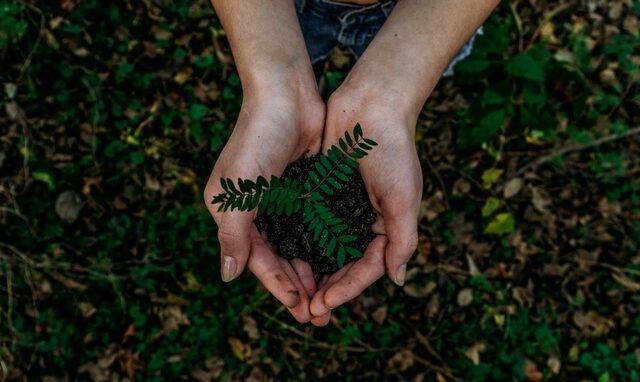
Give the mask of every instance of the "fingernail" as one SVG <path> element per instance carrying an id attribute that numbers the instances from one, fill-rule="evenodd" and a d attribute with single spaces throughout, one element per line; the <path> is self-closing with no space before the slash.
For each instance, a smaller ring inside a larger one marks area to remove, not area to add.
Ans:
<path id="1" fill-rule="evenodd" d="M 405 282 L 406 273 L 406 269 L 407 265 L 403 264 L 397 268 L 395 283 L 399 286 L 403 286 Z"/>
<path id="2" fill-rule="evenodd" d="M 234 257 L 228 256 L 223 256 L 223 261 L 221 271 L 221 277 L 223 282 L 229 282 L 233 280 L 236 276 L 237 263 Z"/>

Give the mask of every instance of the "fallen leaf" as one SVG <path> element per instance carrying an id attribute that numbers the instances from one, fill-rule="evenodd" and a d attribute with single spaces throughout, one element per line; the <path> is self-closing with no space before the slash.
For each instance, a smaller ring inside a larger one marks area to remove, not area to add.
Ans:
<path id="1" fill-rule="evenodd" d="M 457 296 L 457 303 L 460 307 L 464 307 L 467 306 L 472 303 L 473 299 L 473 293 L 471 289 L 469 288 L 465 288 L 460 291 Z"/>
<path id="2" fill-rule="evenodd" d="M 640 290 L 640 283 L 632 280 L 625 275 L 621 272 L 613 272 L 612 275 L 613 279 L 621 285 L 627 289 L 633 292 L 639 292 Z"/>
<path id="3" fill-rule="evenodd" d="M 474 365 L 479 365 L 480 363 L 480 354 L 484 352 L 486 348 L 485 344 L 482 342 L 478 342 L 473 345 L 467 349 L 464 353 L 466 357 L 470 359 Z"/>
<path id="4" fill-rule="evenodd" d="M 426 297 L 437 287 L 436 283 L 432 281 L 424 285 L 419 285 L 413 282 L 407 284 L 403 287 L 403 291 L 409 296 L 415 298 L 422 298 Z"/>
<path id="5" fill-rule="evenodd" d="M 471 257 L 467 253 L 466 257 L 470 275 L 473 276 L 477 276 L 481 274 L 475 263 Z"/>
<path id="6" fill-rule="evenodd" d="M 496 216 L 487 226 L 484 231 L 485 234 L 492 234 L 499 235 L 508 234 L 512 233 L 515 229 L 515 221 L 512 215 L 508 213 L 501 213 Z"/>
<path id="7" fill-rule="evenodd" d="M 415 363 L 415 357 L 411 350 L 406 349 L 396 353 L 389 359 L 388 364 L 389 369 L 396 370 L 403 372 L 410 368 Z"/>
<path id="8" fill-rule="evenodd" d="M 251 352 L 251 347 L 247 344 L 243 343 L 240 339 L 233 337 L 228 338 L 228 342 L 231 348 L 233 355 L 240 360 L 243 361 L 247 359 L 251 356 L 252 350 Z"/>
<path id="9" fill-rule="evenodd" d="M 243 326 L 244 330 L 247 334 L 250 339 L 256 340 L 260 338 L 256 320 L 246 314 L 241 316 L 244 324 Z"/>
<path id="10" fill-rule="evenodd" d="M 537 187 L 532 187 L 532 201 L 534 208 L 540 212 L 545 213 L 545 214 L 550 212 L 546 209 L 551 205 L 551 201 L 544 191 Z"/>
<path id="11" fill-rule="evenodd" d="M 483 185 L 485 189 L 487 189 L 491 188 L 493 184 L 497 182 L 498 178 L 499 179 L 503 172 L 503 170 L 499 169 L 492 168 L 484 171 L 481 177 L 482 179 Z"/>
<path id="12" fill-rule="evenodd" d="M 388 309 L 386 305 L 384 305 L 377 308 L 372 315 L 372 317 L 374 321 L 381 325 L 384 321 L 386 318 Z"/>
<path id="13" fill-rule="evenodd" d="M 503 192 L 503 196 L 506 200 L 518 194 L 522 189 L 524 185 L 524 180 L 521 178 L 517 177 L 517 178 L 510 179 L 506 184 L 504 189 Z"/>
<path id="14" fill-rule="evenodd" d="M 72 190 L 68 190 L 61 193 L 58 197 L 55 203 L 55 211 L 58 216 L 63 220 L 69 223 L 73 222 L 77 219 L 83 204 L 79 196 Z"/>
<path id="15" fill-rule="evenodd" d="M 551 356 L 553 357 L 549 357 L 547 361 L 547 365 L 553 374 L 555 375 L 559 374 L 561 366 L 561 362 L 558 358 Z"/>
<path id="16" fill-rule="evenodd" d="M 524 366 L 524 373 L 527 381 L 530 382 L 537 382 L 542 381 L 543 377 L 543 373 L 539 371 L 536 364 L 531 361 L 527 359 Z"/>

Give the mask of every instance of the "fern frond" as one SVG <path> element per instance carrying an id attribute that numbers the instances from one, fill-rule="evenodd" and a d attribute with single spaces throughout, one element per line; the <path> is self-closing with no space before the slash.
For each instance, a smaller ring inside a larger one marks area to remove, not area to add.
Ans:
<path id="1" fill-rule="evenodd" d="M 342 234 L 348 227 L 342 220 L 333 214 L 333 213 L 323 202 L 309 199 L 305 203 L 303 209 L 303 221 L 307 226 L 308 231 L 313 234 L 313 238 L 318 244 L 318 246 L 325 249 L 324 256 L 332 256 L 334 252 L 337 252 L 337 261 L 338 267 L 343 267 L 346 258 L 346 254 L 356 257 L 362 257 L 362 253 L 358 250 L 346 245 L 357 240 L 357 236 Z"/>
<path id="2" fill-rule="evenodd" d="M 317 190 L 321 190 L 325 195 L 330 196 L 334 195 L 334 189 L 339 190 L 349 179 L 347 177 L 355 172 L 355 168 L 359 165 L 356 160 L 362 158 L 367 155 L 367 151 L 371 150 L 377 143 L 370 139 L 363 137 L 361 125 L 357 124 L 354 128 L 353 135 L 347 131 L 338 141 L 338 146 L 332 145 L 326 155 L 320 155 L 318 160 L 308 174 L 310 181 L 305 182 L 304 187 L 307 192 L 306 197 Z"/>
<path id="3" fill-rule="evenodd" d="M 289 216 L 294 213 L 300 211 L 302 207 L 301 195 L 302 189 L 298 181 L 287 178 L 281 179 L 272 175 L 270 182 L 263 177 L 259 176 L 256 182 L 244 179 L 239 179 L 235 184 L 232 179 L 226 178 L 221 178 L 221 186 L 224 192 L 214 196 L 212 204 L 220 204 L 218 211 L 231 211 L 235 210 L 246 211 L 259 208 L 258 214 L 267 213 L 286 214 Z"/>

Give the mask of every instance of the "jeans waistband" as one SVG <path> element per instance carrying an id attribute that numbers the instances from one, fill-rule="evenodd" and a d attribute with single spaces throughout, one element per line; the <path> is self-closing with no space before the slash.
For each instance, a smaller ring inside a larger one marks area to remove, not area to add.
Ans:
<path id="1" fill-rule="evenodd" d="M 362 5 L 349 3 L 345 3 L 329 0 L 296 0 L 296 5 L 298 12 L 302 13 L 308 3 L 313 3 L 317 6 L 328 11 L 339 13 L 358 13 L 379 8 L 387 17 L 390 13 L 397 2 L 397 0 L 389 0 L 367 5 Z"/>

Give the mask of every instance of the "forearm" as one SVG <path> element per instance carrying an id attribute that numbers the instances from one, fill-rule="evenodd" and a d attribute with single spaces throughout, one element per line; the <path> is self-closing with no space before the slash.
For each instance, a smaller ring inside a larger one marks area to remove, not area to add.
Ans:
<path id="1" fill-rule="evenodd" d="M 393 107 L 402 108 L 417 116 L 427 98 L 437 83 L 443 71 L 454 56 L 498 4 L 500 0 L 400 0 L 384 25 L 355 66 L 345 82 L 346 86 L 369 86 L 368 90 L 362 90 L 366 94 L 381 94 L 391 102 L 397 103 Z"/>
<path id="2" fill-rule="evenodd" d="M 295 90 L 309 91 L 315 87 L 315 79 L 295 10 L 293 0 L 212 0 L 212 3 L 228 37 L 245 94 L 271 88 L 278 85 L 285 85 Z"/>

